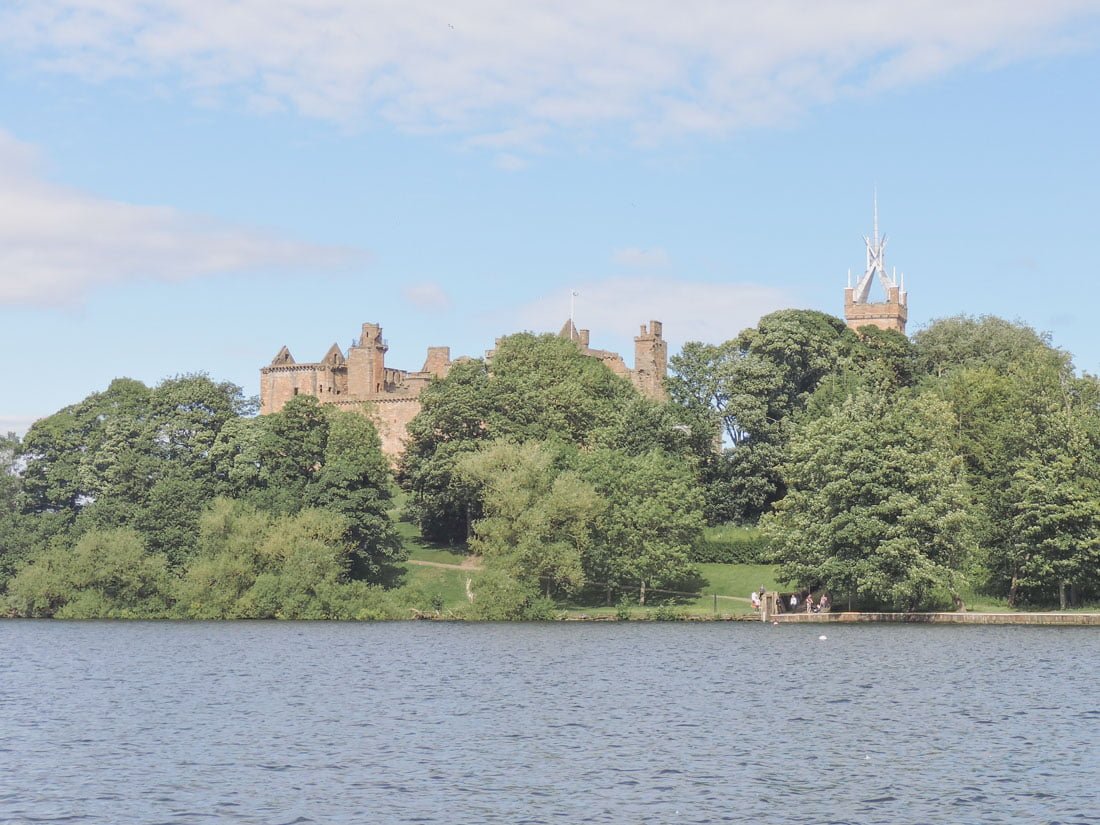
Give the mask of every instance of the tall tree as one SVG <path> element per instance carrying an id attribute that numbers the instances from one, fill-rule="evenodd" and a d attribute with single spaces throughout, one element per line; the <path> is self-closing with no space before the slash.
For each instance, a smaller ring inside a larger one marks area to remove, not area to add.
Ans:
<path id="1" fill-rule="evenodd" d="M 961 606 L 960 589 L 972 546 L 973 519 L 962 467 L 954 449 L 952 416 L 948 405 L 932 397 L 902 394 L 892 399 L 864 391 L 832 409 L 830 414 L 805 421 L 793 434 L 783 471 L 789 492 L 762 521 L 771 541 L 783 578 L 811 589 L 825 588 L 836 598 L 849 595 L 865 605 L 881 604 L 910 610 L 934 602 L 938 594 L 950 594 Z"/>
<path id="2" fill-rule="evenodd" d="M 702 540 L 703 502 L 690 461 L 656 450 L 640 455 L 627 455 L 617 451 L 597 450 L 581 456 L 581 476 L 606 501 L 606 508 L 596 525 L 595 542 L 585 564 L 591 578 L 616 588 L 632 586 L 637 589 L 640 603 L 644 604 L 649 591 L 684 581 L 695 572 L 690 560 L 693 548 Z"/>
<path id="3" fill-rule="evenodd" d="M 465 457 L 460 466 L 461 471 L 479 491 L 484 504 L 483 516 L 474 525 L 473 550 L 501 566 L 519 581 L 540 587 L 546 596 L 572 593 L 584 584 L 584 559 L 591 550 L 594 527 L 605 506 L 593 488 L 564 465 L 554 451 L 535 442 L 524 443 L 493 442 Z"/>
<path id="4" fill-rule="evenodd" d="M 789 419 L 804 409 L 821 382 L 844 371 L 849 366 L 857 338 L 841 320 L 817 311 L 783 310 L 763 317 L 756 327 L 744 330 L 734 339 L 718 346 L 691 342 L 670 360 L 673 373 L 667 382 L 672 401 L 723 434 L 726 454 L 721 461 L 702 459 L 698 478 L 707 491 L 708 520 L 753 521 L 785 492 L 777 468 L 784 453 Z"/>
<path id="5" fill-rule="evenodd" d="M 410 508 L 425 537 L 445 541 L 464 541 L 481 511 L 481 500 L 456 471 L 459 461 L 483 440 L 542 441 L 566 445 L 592 447 L 621 421 L 622 408 L 639 398 L 633 386 L 598 360 L 584 354 L 574 342 L 555 336 L 524 333 L 501 338 L 488 366 L 473 361 L 453 366 L 447 378 L 434 382 L 421 394 L 422 410 L 408 427 L 409 437 L 400 472 L 403 485 L 412 494 Z"/>
<path id="6" fill-rule="evenodd" d="M 1079 588 L 1094 592 L 1100 580 L 1100 474 L 1096 445 L 1090 444 L 1078 428 L 1071 426 L 1068 448 L 1034 456 L 1024 461 L 1016 472 L 1014 480 L 1015 514 L 1012 520 L 1013 542 L 1013 573 L 1008 600 L 1014 604 L 1022 598 L 1041 603 L 1050 601 L 1053 593 L 1061 608 L 1067 607 L 1067 589 L 1073 595 Z"/>
<path id="7" fill-rule="evenodd" d="M 1068 354 L 1053 347 L 1048 334 L 1038 332 L 1022 322 L 1012 322 L 993 316 L 986 315 L 978 317 L 960 315 L 934 321 L 913 336 L 913 354 L 916 367 L 919 373 L 935 376 L 942 376 L 953 370 L 961 368 L 985 368 L 1000 374 L 1008 373 L 1029 354 L 1041 353 L 1056 368 L 1065 367 L 1070 361 Z"/>

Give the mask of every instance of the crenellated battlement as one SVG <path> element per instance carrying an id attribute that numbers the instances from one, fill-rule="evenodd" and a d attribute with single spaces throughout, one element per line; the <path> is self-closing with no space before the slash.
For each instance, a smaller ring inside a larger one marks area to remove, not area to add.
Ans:
<path id="1" fill-rule="evenodd" d="M 371 417 L 379 431 L 384 452 L 393 459 L 402 452 L 407 425 L 420 410 L 419 394 L 435 378 L 444 378 L 452 365 L 450 347 L 428 346 L 423 368 L 416 372 L 387 367 L 384 360 L 389 348 L 378 323 L 363 323 L 359 338 L 344 352 L 334 343 L 319 362 L 297 364 L 286 346 L 282 347 L 270 364 L 260 370 L 260 414 L 276 413 L 296 395 L 311 395 L 324 403 L 346 408 L 361 408 Z M 603 362 L 614 372 L 631 380 L 642 394 L 655 398 L 665 398 L 663 385 L 667 367 L 667 346 L 662 337 L 661 322 L 654 321 L 642 326 L 642 334 L 635 339 L 635 369 L 629 369 L 619 353 L 589 348 L 589 330 L 577 330 L 570 320 L 560 334 L 575 341 L 584 353 Z"/>

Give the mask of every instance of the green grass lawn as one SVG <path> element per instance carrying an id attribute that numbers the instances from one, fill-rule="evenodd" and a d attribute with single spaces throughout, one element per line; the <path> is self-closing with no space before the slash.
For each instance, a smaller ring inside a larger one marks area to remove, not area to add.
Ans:
<path id="1" fill-rule="evenodd" d="M 422 611 L 430 610 L 435 599 L 442 600 L 442 614 L 454 613 L 469 604 L 466 594 L 466 582 L 468 578 L 476 581 L 477 571 L 463 571 L 406 564 L 403 587 L 423 595 L 418 601 L 423 601 Z"/>

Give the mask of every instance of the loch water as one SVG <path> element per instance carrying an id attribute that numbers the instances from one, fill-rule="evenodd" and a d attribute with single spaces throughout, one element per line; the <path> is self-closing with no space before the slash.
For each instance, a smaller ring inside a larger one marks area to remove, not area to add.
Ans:
<path id="1" fill-rule="evenodd" d="M 769 625 L 752 623 L 451 624 L 447 623 L 215 623 L 2 621 L 0 625 L 0 823 L 603 823 L 795 822 L 800 823 L 1094 823 L 1100 821 L 1100 635 L 1095 628 Z"/>

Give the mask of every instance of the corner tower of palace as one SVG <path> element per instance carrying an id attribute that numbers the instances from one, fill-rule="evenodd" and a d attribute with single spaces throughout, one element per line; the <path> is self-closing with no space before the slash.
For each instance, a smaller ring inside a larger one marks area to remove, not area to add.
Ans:
<path id="1" fill-rule="evenodd" d="M 848 326 L 853 329 L 868 325 L 872 325 L 882 329 L 894 330 L 904 334 L 907 320 L 907 295 L 904 285 L 904 273 L 899 281 L 896 274 L 887 273 L 884 256 L 887 240 L 885 235 L 879 236 L 877 197 L 877 192 L 874 201 L 873 236 L 863 238 L 866 246 L 866 270 L 853 289 L 850 270 L 848 286 L 845 290 L 844 316 Z M 873 281 L 877 277 L 885 293 L 886 300 L 882 302 L 872 302 L 868 301 Z"/>
<path id="2" fill-rule="evenodd" d="M 292 398 L 298 395 L 314 396 L 322 403 L 362 410 L 371 417 L 379 432 L 384 452 L 393 459 L 402 452 L 407 425 L 420 410 L 419 395 L 432 379 L 446 377 L 452 363 L 449 347 L 429 347 L 423 367 L 415 372 L 387 367 L 384 360 L 389 346 L 382 336 L 381 325 L 364 322 L 359 340 L 349 347 L 346 356 L 335 343 L 318 363 L 297 363 L 287 348 L 282 347 L 270 364 L 260 370 L 260 414 L 276 413 Z M 589 330 L 578 330 L 570 319 L 559 334 L 575 342 L 583 353 L 600 361 L 617 374 L 629 379 L 644 396 L 657 399 L 665 398 L 664 382 L 667 372 L 667 344 L 662 336 L 662 324 L 658 320 L 643 325 L 635 341 L 635 364 L 632 370 L 618 353 L 589 348 Z"/>

